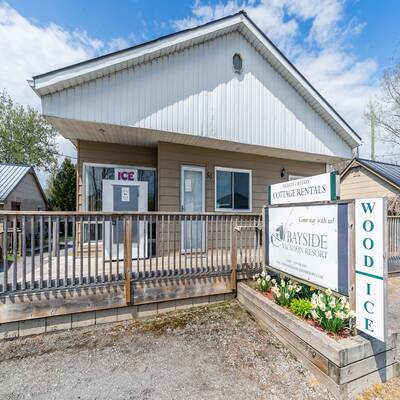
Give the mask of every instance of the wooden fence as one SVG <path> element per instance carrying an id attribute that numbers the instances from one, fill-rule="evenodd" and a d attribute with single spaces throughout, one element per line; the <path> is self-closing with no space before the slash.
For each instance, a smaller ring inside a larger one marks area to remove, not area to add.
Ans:
<path id="1" fill-rule="evenodd" d="M 389 250 L 388 260 L 389 268 L 389 272 L 400 272 L 400 216 L 388 216 L 388 230 L 389 242 L 388 246 Z"/>
<path id="2" fill-rule="evenodd" d="M 77 310 L 82 312 L 82 304 L 88 301 L 82 294 L 90 288 L 106 290 L 112 287 L 119 293 L 110 300 L 104 293 L 99 301 L 104 308 L 126 304 L 144 303 L 189 296 L 204 295 L 230 291 L 233 287 L 231 281 L 231 274 L 251 274 L 261 269 L 262 256 L 261 245 L 261 218 L 260 214 L 206 213 L 199 214 L 150 212 L 142 213 L 91 213 L 23 212 L 0 212 L 1 261 L 0 267 L 0 311 L 9 298 L 15 310 L 15 296 L 25 296 L 21 302 L 26 304 L 21 309 L 20 318 L 24 310 L 32 315 L 40 308 L 51 307 L 49 312 L 61 314 L 68 300 L 60 301 L 57 291 L 70 294 L 67 290 L 74 289 L 74 296 L 80 300 Z M 46 292 L 50 293 L 44 305 L 42 296 L 37 306 L 32 306 L 29 302 L 33 295 Z M 96 307 L 96 296 L 91 296 L 89 309 Z M 52 296 L 58 298 L 56 311 L 51 303 Z M 175 286 L 164 287 L 167 280 L 174 282 Z M 176 280 L 183 280 L 186 286 L 179 286 Z M 240 227 L 239 233 L 235 235 L 235 227 Z M 195 287 L 188 283 L 196 281 Z"/>

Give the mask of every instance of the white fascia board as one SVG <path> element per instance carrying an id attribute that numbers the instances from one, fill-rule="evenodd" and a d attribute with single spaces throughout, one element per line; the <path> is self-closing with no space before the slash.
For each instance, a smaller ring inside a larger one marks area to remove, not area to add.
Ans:
<path id="1" fill-rule="evenodd" d="M 134 47 L 132 49 L 120 52 L 84 62 L 41 75 L 33 78 L 34 83 L 33 88 L 39 95 L 43 94 L 42 89 L 47 88 L 46 92 L 52 92 L 51 87 L 65 81 L 65 86 L 68 86 L 69 81 L 89 75 L 97 71 L 101 71 L 106 74 L 108 70 L 117 70 L 119 65 L 126 63 L 141 57 L 176 46 L 188 41 L 193 40 L 225 28 L 232 27 L 243 20 L 243 15 L 235 15 L 235 16 L 200 27 L 196 29 L 176 33 L 160 39 Z"/>

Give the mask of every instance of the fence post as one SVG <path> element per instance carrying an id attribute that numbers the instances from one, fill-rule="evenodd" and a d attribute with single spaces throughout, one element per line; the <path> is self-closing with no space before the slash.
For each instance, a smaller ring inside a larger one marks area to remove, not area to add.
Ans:
<path id="1" fill-rule="evenodd" d="M 125 218 L 124 241 L 124 275 L 125 283 L 124 287 L 125 295 L 125 299 L 126 305 L 129 305 L 131 301 L 131 271 L 132 249 L 132 231 L 131 218 L 127 217 L 129 218 Z M 138 258 L 139 256 L 139 248 L 138 250 Z"/>
<path id="2" fill-rule="evenodd" d="M 237 244 L 239 231 L 234 226 L 232 232 L 231 253 L 231 286 L 232 292 L 236 292 L 237 288 Z"/>

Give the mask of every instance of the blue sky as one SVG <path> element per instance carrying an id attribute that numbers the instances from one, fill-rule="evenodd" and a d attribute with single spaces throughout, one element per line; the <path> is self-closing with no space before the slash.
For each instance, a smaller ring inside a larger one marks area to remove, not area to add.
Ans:
<path id="1" fill-rule="evenodd" d="M 7 3 L 26 17 L 42 25 L 46 25 L 51 22 L 61 26 L 70 31 L 76 30 L 87 31 L 89 35 L 105 41 L 118 37 L 126 38 L 132 44 L 145 41 L 175 31 L 172 21 L 189 17 L 196 2 L 183 0 L 163 1 L 128 0 L 122 1 L 98 0 L 94 3 L 90 0 L 28 0 L 15 0 Z M 345 3 L 345 10 L 346 20 L 356 18 L 365 25 L 361 34 L 354 38 L 351 44 L 356 52 L 361 58 L 372 57 L 378 61 L 381 69 L 389 66 L 395 51 L 400 52 L 400 2 L 395 0 L 378 1 L 374 0 L 350 0 Z M 203 2 L 212 5 L 219 2 Z"/>
<path id="2" fill-rule="evenodd" d="M 17 101 L 40 107 L 38 100 L 26 83 L 26 79 L 33 75 L 135 44 L 236 12 L 243 8 L 260 28 L 276 43 L 327 99 L 363 137 L 365 142 L 361 154 L 368 157 L 369 142 L 368 138 L 369 130 L 363 118 L 363 112 L 368 101 L 376 94 L 383 71 L 391 66 L 393 57 L 400 59 L 400 2 L 393 0 L 248 0 L 194 1 L 94 0 L 10 0 L 6 2 L 0 1 L 0 53 L 4 58 L 0 64 L 1 83 Z M 71 145 L 60 139 L 62 151 L 69 154 L 75 153 Z M 378 146 L 378 151 L 384 159 L 385 148 Z"/>

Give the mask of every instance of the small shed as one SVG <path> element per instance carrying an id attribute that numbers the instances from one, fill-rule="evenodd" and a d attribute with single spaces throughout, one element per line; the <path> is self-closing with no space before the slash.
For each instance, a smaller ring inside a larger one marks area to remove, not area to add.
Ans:
<path id="1" fill-rule="evenodd" d="M 49 209 L 47 199 L 35 172 L 31 166 L 20 165 L 0 164 L 0 210 L 9 211 L 40 211 Z"/>
<path id="2" fill-rule="evenodd" d="M 340 176 L 341 184 L 341 199 L 350 199 L 374 197 L 397 197 L 400 193 L 400 166 L 393 164 L 358 158 L 354 158 L 346 167 L 342 172 Z"/>
<path id="3" fill-rule="evenodd" d="M 48 201 L 35 172 L 33 167 L 22 165 L 0 164 L 0 211 L 44 211 L 48 209 Z M 22 230 L 18 223 L 15 228 L 12 220 L 7 222 L 7 233 L 11 238 L 16 234 L 19 252 L 22 241 Z M 3 250 L 2 246 L 4 231 L 4 220 L 0 218 L 0 260 L 3 256 Z M 30 224 L 26 224 L 26 236 L 30 244 L 32 231 Z M 33 226 L 34 236 L 37 236 L 38 225 Z M 10 239 L 8 243 L 13 243 Z M 34 241 L 37 238 L 33 237 Z"/>

